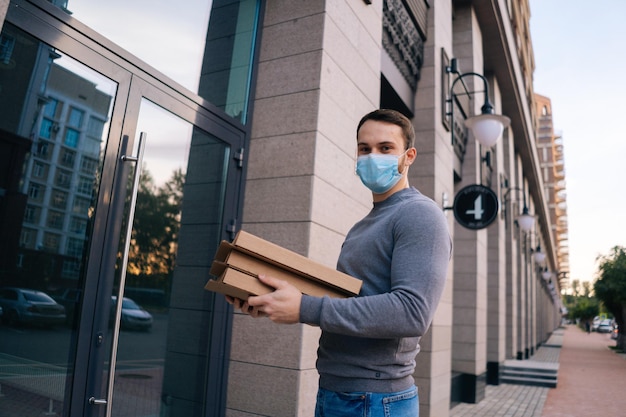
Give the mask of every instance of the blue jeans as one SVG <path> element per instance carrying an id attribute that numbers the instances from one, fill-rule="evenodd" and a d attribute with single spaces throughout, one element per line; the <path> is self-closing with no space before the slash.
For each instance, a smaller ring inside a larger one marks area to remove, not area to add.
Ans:
<path id="1" fill-rule="evenodd" d="M 347 393 L 329 391 L 321 388 L 318 390 L 315 417 L 419 417 L 419 399 L 417 389 L 415 386 L 403 391 L 390 393 L 355 392 Z"/>

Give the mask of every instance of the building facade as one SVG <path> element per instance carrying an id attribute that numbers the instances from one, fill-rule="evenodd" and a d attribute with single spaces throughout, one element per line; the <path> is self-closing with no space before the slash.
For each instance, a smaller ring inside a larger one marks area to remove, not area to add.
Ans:
<path id="1" fill-rule="evenodd" d="M 362 115 L 378 107 L 397 108 L 414 122 L 418 157 L 408 181 L 439 204 L 446 213 L 454 247 L 444 294 L 430 329 L 422 340 L 415 373 L 422 416 L 446 416 L 457 402 L 481 402 L 487 384 L 500 384 L 500 368 L 506 359 L 528 360 L 561 322 L 560 288 L 567 280 L 567 227 L 562 140 L 552 132 L 550 99 L 533 94 L 532 77 L 534 66 L 527 1 L 331 0 L 307 1 L 261 0 L 201 1 L 176 6 L 151 3 L 0 0 L 2 23 L 0 39 L 0 217 L 0 287 L 32 287 L 50 295 L 66 309 L 67 323 L 50 327 L 42 305 L 33 327 L 15 300 L 0 299 L 4 325 L 0 327 L 0 410 L 47 411 L 70 416 L 313 416 L 317 388 L 316 353 L 319 329 L 304 325 L 282 326 L 233 312 L 222 296 L 203 290 L 217 246 L 242 229 L 333 267 L 348 229 L 371 209 L 371 195 L 354 174 L 357 124 Z M 479 114 L 487 101 L 510 121 L 495 144 L 481 145 L 463 121 Z M 476 186 L 496 197 L 491 219 L 469 225 L 458 217 L 459 196 Z M 121 327 L 122 309 L 111 305 L 111 297 L 132 297 L 154 317 L 151 332 L 134 332 Z M 68 290 L 79 297 L 67 300 Z"/>

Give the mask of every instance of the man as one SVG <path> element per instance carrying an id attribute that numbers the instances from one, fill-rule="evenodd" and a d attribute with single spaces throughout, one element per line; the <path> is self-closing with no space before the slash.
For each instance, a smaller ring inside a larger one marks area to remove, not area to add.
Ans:
<path id="1" fill-rule="evenodd" d="M 260 281 L 277 289 L 268 295 L 251 297 L 246 301 L 229 298 L 234 306 L 255 317 L 266 316 L 278 323 L 305 323 L 320 327 L 322 331 L 319 343 L 317 366 L 320 377 L 315 416 L 324 417 L 370 416 L 415 417 L 419 415 L 419 401 L 413 377 L 420 339 L 429 328 L 444 287 L 451 250 L 451 242 L 443 210 L 408 184 L 408 171 L 417 154 L 414 144 L 414 132 L 411 122 L 399 112 L 382 109 L 364 115 L 357 128 L 357 173 L 363 182 L 373 193 L 373 207 L 371 212 L 349 230 L 341 250 L 336 269 L 363 280 L 362 290 L 358 297 L 343 299 L 302 295 L 296 288 L 285 282 L 271 277 L 259 276 Z"/>

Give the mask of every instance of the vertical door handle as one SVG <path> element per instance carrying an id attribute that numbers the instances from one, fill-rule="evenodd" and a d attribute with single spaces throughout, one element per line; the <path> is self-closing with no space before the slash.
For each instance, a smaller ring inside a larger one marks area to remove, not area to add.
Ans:
<path id="1" fill-rule="evenodd" d="M 89 403 L 95 405 L 104 404 L 108 405 L 105 416 L 110 417 L 112 410 L 111 404 L 113 395 L 114 379 L 117 357 L 117 351 L 119 339 L 120 323 L 123 297 L 125 285 L 128 258 L 133 225 L 140 175 L 141 177 L 142 164 L 147 133 L 141 131 L 138 144 L 138 151 L 136 156 L 126 155 L 122 155 L 119 159 L 123 162 L 136 162 L 135 167 L 132 186 L 129 213 L 125 235 L 123 254 L 120 275 L 120 282 L 117 297 L 116 308 L 110 359 L 108 380 L 107 395 L 107 399 L 97 399 L 93 397 L 89 398 Z"/>

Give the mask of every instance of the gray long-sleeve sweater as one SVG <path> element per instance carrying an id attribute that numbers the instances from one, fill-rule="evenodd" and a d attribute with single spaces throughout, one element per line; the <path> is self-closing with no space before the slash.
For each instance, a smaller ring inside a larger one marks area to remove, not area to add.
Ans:
<path id="1" fill-rule="evenodd" d="M 303 296 L 300 312 L 301 322 L 319 326 L 322 331 L 318 353 L 317 367 L 322 388 L 338 392 L 394 392 L 406 389 L 414 384 L 413 373 L 420 339 L 429 327 L 443 290 L 451 253 L 451 242 L 446 219 L 441 208 L 414 188 L 406 188 L 375 204 L 370 213 L 351 228 L 345 239 L 338 262 L 337 269 L 364 281 L 358 297 L 343 299 Z"/>

